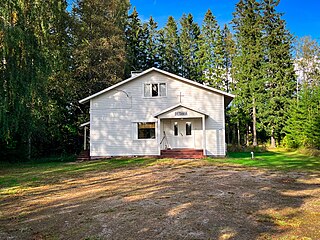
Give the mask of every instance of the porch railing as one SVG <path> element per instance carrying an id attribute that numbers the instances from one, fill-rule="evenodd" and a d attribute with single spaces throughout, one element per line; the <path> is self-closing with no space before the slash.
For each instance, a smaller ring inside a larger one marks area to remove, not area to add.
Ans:
<path id="1" fill-rule="evenodd" d="M 164 132 L 163 130 L 163 136 L 160 142 L 160 147 L 162 145 L 165 147 L 162 149 L 168 149 L 168 144 L 169 146 L 168 140 L 166 134 L 165 130 Z"/>

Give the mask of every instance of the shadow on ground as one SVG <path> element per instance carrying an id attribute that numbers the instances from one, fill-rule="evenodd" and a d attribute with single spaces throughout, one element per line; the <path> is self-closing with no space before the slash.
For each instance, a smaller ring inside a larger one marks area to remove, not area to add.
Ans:
<path id="1" fill-rule="evenodd" d="M 171 162 L 161 161 L 152 165 L 91 172 L 87 173 L 80 171 L 77 176 L 60 178 L 57 182 L 32 188 L 24 193 L 5 197 L 0 205 L 0 239 L 137 239 L 269 239 L 276 236 L 308 237 L 312 239 L 320 239 L 319 227 L 320 215 L 320 177 L 318 173 L 288 172 L 261 170 L 222 166 L 213 166 L 204 161 L 176 160 Z"/>

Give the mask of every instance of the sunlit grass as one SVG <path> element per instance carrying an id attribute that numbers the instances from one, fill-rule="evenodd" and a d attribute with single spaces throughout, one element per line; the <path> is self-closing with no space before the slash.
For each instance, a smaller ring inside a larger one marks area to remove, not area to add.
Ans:
<path id="1" fill-rule="evenodd" d="M 246 167 L 255 167 L 282 170 L 320 171 L 320 157 L 316 157 L 308 156 L 298 152 L 288 152 L 282 149 L 273 150 L 273 151 L 254 153 L 255 158 L 251 160 L 251 153 L 240 152 L 236 153 L 229 153 L 227 158 L 223 159 L 218 159 L 208 158 L 204 160 L 191 161 L 185 160 L 180 160 L 184 162 L 176 166 L 175 160 L 171 159 L 136 158 L 119 158 L 82 162 L 58 162 L 60 161 L 50 162 L 46 161 L 34 163 L 5 164 L 3 163 L 0 164 L 0 196 L 16 194 L 32 187 L 36 187 L 48 183 L 58 182 L 68 177 L 76 176 L 80 176 L 89 172 L 100 171 L 106 171 L 124 167 L 143 167 L 155 165 L 170 167 L 174 166 L 175 168 L 184 167 L 193 167 L 197 161 L 208 164 L 219 165 L 219 166 L 226 165 L 230 166 L 234 165 Z"/>
<path id="2" fill-rule="evenodd" d="M 157 159 L 147 158 L 118 158 L 113 159 L 102 160 L 83 162 L 55 162 L 33 163 L 6 164 L 2 163 L 0 166 L 0 196 L 16 194 L 32 187 L 40 186 L 49 182 L 57 182 L 67 177 L 78 176 L 89 172 L 100 171 L 105 171 L 124 167 L 147 166 L 157 161 Z"/>
<path id="3" fill-rule="evenodd" d="M 251 159 L 251 152 L 246 152 L 228 153 L 228 157 L 225 159 L 208 159 L 209 162 L 213 162 L 233 164 L 239 164 L 245 166 L 252 167 L 271 168 L 281 170 L 293 170 L 316 171 L 320 171 L 320 157 L 307 156 L 296 151 L 294 152 L 288 152 L 282 149 L 278 150 L 279 149 L 271 151 L 265 152 L 254 153 L 254 159 Z"/>

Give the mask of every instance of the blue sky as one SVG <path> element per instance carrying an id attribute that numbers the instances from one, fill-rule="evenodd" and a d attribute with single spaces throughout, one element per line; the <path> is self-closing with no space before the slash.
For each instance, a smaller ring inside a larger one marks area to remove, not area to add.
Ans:
<path id="1" fill-rule="evenodd" d="M 231 22 L 232 17 L 232 13 L 235 9 L 235 5 L 239 0 L 131 0 L 132 7 L 136 7 L 141 19 L 146 20 L 152 15 L 159 25 L 160 28 L 166 23 L 168 16 L 172 15 L 177 20 L 179 20 L 183 13 L 192 13 L 196 22 L 197 21 L 200 25 L 206 12 L 210 8 L 213 13 L 216 17 L 220 25 Z M 287 26 L 291 33 L 299 37 L 310 35 L 314 39 L 320 40 L 320 0 L 281 0 L 277 10 L 285 15 L 282 17 L 287 21 Z"/>
<path id="2" fill-rule="evenodd" d="M 180 19 L 183 13 L 192 13 L 196 22 L 201 23 L 206 12 L 210 8 L 213 13 L 216 17 L 220 25 L 223 25 L 230 22 L 232 18 L 232 11 L 234 13 L 235 5 L 239 0 L 131 0 L 132 9 L 135 6 L 142 20 L 148 20 L 150 16 L 154 17 L 160 27 L 164 26 L 169 16 L 172 15 L 176 20 Z M 291 33 L 299 37 L 306 36 L 310 36 L 320 42 L 320 0 L 281 0 L 277 10 L 285 15 L 282 17 L 287 21 L 287 26 Z M 68 0 L 69 5 L 74 0 Z"/>

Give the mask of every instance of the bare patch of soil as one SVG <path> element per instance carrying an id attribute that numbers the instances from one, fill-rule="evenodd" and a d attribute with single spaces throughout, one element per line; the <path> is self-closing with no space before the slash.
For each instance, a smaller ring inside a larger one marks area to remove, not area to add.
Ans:
<path id="1" fill-rule="evenodd" d="M 316 239 L 320 239 L 320 173 L 284 172 L 239 167 L 216 166 L 197 160 L 175 160 L 170 162 L 160 162 L 152 166 L 117 169 L 84 174 L 70 178 L 63 178 L 39 187 L 31 188 L 27 191 L 2 198 L 0 205 L 0 239 L 129 239 Z"/>

